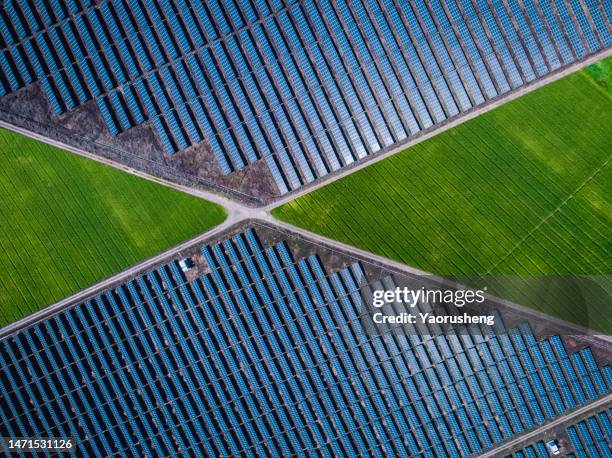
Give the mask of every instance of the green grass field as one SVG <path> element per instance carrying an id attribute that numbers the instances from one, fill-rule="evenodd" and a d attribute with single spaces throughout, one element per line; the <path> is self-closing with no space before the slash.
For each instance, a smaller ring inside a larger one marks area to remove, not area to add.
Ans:
<path id="1" fill-rule="evenodd" d="M 224 220 L 226 211 L 216 205 L 33 140 L 4 130 L 0 130 L 0 149 L 3 153 L 0 178 L 0 325 L 10 322 L 133 264 L 200 233 Z"/>
<path id="2" fill-rule="evenodd" d="M 605 74 L 612 61 L 608 59 L 604 64 L 571 75 L 388 158 L 275 209 L 272 213 L 281 220 L 433 273 L 445 275 L 587 275 L 612 273 L 612 123 L 612 95 L 599 75 Z M 556 309 L 545 309 L 564 318 L 611 331 L 607 310 L 590 311 L 590 318 L 584 318 L 584 310 Z"/>
<path id="3" fill-rule="evenodd" d="M 598 84 L 605 88 L 612 93 L 612 57 L 602 60 L 586 68 L 586 72 L 592 76 Z"/>

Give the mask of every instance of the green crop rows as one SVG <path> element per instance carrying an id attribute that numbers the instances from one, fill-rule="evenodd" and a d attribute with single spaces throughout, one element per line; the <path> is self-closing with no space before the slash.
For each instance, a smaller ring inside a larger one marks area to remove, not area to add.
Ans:
<path id="1" fill-rule="evenodd" d="M 3 159 L 0 175 L 0 325 L 5 324 L 76 291 L 158 252 L 196 235 L 223 221 L 225 214 L 221 207 L 182 193 L 4 130 L 0 130 L 0 147 Z"/>
<path id="2" fill-rule="evenodd" d="M 280 219 L 344 242 L 437 274 L 464 275 L 599 275 L 612 273 L 612 123 L 612 94 L 606 90 L 607 83 L 596 83 L 587 70 L 573 74 L 373 165 L 275 209 L 272 213 Z M 604 309 L 586 311 L 578 306 L 559 309 L 545 305 L 544 309 L 567 319 L 610 331 L 612 322 Z M 589 70 L 591 74 L 603 75 L 609 62 Z"/>

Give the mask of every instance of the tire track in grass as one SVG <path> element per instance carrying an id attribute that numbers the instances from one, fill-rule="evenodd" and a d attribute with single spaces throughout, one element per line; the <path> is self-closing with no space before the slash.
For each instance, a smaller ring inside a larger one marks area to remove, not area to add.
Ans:
<path id="1" fill-rule="evenodd" d="M 470 192 L 470 196 L 472 196 L 477 201 L 486 202 L 479 198 L 477 193 L 472 193 L 468 190 L 465 192 Z M 482 173 L 477 172 L 473 175 L 479 179 L 476 183 L 478 186 L 482 180 L 480 180 Z M 490 233 L 490 229 L 486 226 L 484 224 L 480 224 L 480 225 L 486 232 Z M 512 225 L 505 224 L 513 233 L 514 231 Z M 455 156 L 452 154 L 448 154 L 449 158 L 453 158 Z M 493 202 L 498 203 L 497 199 L 492 199 Z M 487 178 L 494 175 L 493 174 L 489 174 Z M 480 223 L 480 221 L 477 221 L 476 224 Z M 498 244 L 500 240 L 496 240 Z M 502 236 L 506 235 L 502 233 Z M 477 234 L 480 236 L 483 234 Z M 495 187 L 492 188 L 496 189 Z M 502 201 L 503 203 L 503 198 Z"/>
<path id="2" fill-rule="evenodd" d="M 414 246 L 414 249 L 407 251 L 405 248 L 406 240 L 398 245 L 394 251 L 397 255 L 396 259 L 410 259 L 419 264 L 429 266 L 429 261 L 423 254 L 435 249 L 435 243 L 430 237 L 424 238 L 413 234 L 423 234 L 422 228 L 418 225 L 414 223 L 411 214 L 417 211 L 413 204 L 420 204 L 419 199 L 409 195 L 401 195 L 401 199 L 393 198 L 385 199 L 385 214 L 390 215 L 395 219 L 397 225 L 404 228 L 409 226 L 413 229 L 404 234 L 405 238 L 410 238 L 410 246 Z M 401 194 L 393 187 L 389 186 L 385 191 L 385 196 L 390 196 L 391 189 L 396 196 Z M 400 203 L 407 202 L 409 209 Z M 398 230 L 397 237 L 401 239 L 401 235 Z M 402 218 L 397 214 L 401 214 Z"/>
<path id="3" fill-rule="evenodd" d="M 394 257 L 400 255 L 400 261 L 434 272 L 466 273 L 476 265 L 472 255 L 485 267 L 480 273 L 492 268 L 512 250 L 523 265 L 508 261 L 496 267 L 510 273 L 560 272 L 571 266 L 575 272 L 591 273 L 605 268 L 605 254 L 610 226 L 590 213 L 597 211 L 586 198 L 584 210 L 575 205 L 565 205 L 561 212 L 553 213 L 591 173 L 593 164 L 601 164 L 609 154 L 610 130 L 603 117 L 609 112 L 611 96 L 594 85 L 584 73 L 576 73 L 421 143 L 298 199 L 298 204 L 283 206 L 275 213 L 289 222 L 366 249 Z M 605 185 L 584 186 L 579 193 L 596 200 Z M 551 214 L 555 216 L 538 230 L 547 229 L 545 238 L 532 231 L 535 225 Z M 601 215 L 610 215 L 612 210 L 600 203 Z M 384 222 L 383 227 L 369 225 L 374 217 Z M 462 205 L 463 200 L 470 200 L 470 206 Z M 465 256 L 462 247 L 472 252 Z M 367 231 L 377 232 L 372 238 Z M 466 211 L 455 211 L 463 206 Z"/>
<path id="4" fill-rule="evenodd" d="M 551 233 L 549 237 L 552 241 L 553 237 L 557 241 L 553 244 L 536 241 L 538 243 L 548 250 L 551 257 L 555 261 L 555 265 L 560 265 L 558 258 L 554 253 L 561 252 L 565 254 L 562 258 L 567 259 L 567 254 L 571 253 L 573 258 L 580 258 L 586 253 L 590 253 L 596 257 L 600 257 L 599 252 L 592 249 L 592 244 L 598 245 L 602 250 L 603 248 L 600 244 L 590 233 L 582 228 L 587 227 L 592 231 L 599 232 L 593 225 L 587 224 L 575 224 L 579 218 L 566 218 L 565 212 L 557 215 L 560 219 L 557 225 L 552 225 L 547 228 Z M 582 236 L 574 236 L 570 241 L 565 235 L 571 233 L 577 235 L 577 233 Z M 566 207 L 564 211 L 570 211 Z M 557 271 L 557 269 L 552 269 L 552 271 Z"/>
<path id="5" fill-rule="evenodd" d="M 612 154 L 606 158 L 603 164 L 597 167 L 592 174 L 588 177 L 570 194 L 551 212 L 539 221 L 509 252 L 486 271 L 485 275 L 489 275 L 510 256 L 541 227 L 554 216 L 561 211 L 570 200 L 571 200 L 609 164 L 612 158 Z"/>
<path id="6" fill-rule="evenodd" d="M 379 177 L 382 179 L 372 181 L 388 196 L 391 189 L 401 198 L 397 199 L 384 199 L 385 203 L 390 203 L 395 211 L 389 211 L 385 213 L 386 219 L 395 219 L 398 225 L 405 227 L 406 222 L 397 215 L 403 215 L 407 221 L 411 221 L 411 215 L 407 214 L 405 206 L 400 205 L 407 200 L 410 203 L 416 203 L 422 210 L 414 209 L 416 211 L 420 211 L 419 215 L 426 214 L 431 215 L 427 207 L 423 205 L 422 198 L 417 197 L 413 199 L 407 199 L 406 195 L 407 189 L 403 189 L 400 191 L 396 190 L 393 183 L 389 186 L 378 185 L 377 183 L 385 183 L 383 177 Z M 442 239 L 438 239 L 439 243 L 437 245 L 422 229 L 416 225 L 418 233 L 423 236 L 414 238 L 420 242 L 427 241 L 431 244 L 425 252 L 431 253 L 443 243 L 448 244 L 446 240 Z M 401 253 L 393 249 L 391 253 L 397 253 L 399 257 L 391 256 L 393 258 L 404 259 L 407 255 L 414 260 L 414 253 L 417 251 L 412 249 L 410 253 L 402 249 Z M 385 239 L 392 237 L 393 232 L 385 231 Z M 379 203 L 378 199 L 372 202 L 375 208 Z M 353 212 L 349 212 L 348 217 L 354 217 Z M 372 240 L 368 240 L 366 246 L 371 244 Z M 397 247 L 403 247 L 404 243 L 400 243 Z M 363 243 L 365 240 L 359 236 Z M 371 195 L 367 191 L 365 195 Z M 372 184 L 368 183 L 370 189 Z M 363 206 L 363 201 L 359 203 Z M 368 211 L 365 206 L 364 211 Z M 373 172 L 378 174 L 378 171 Z M 386 239 L 384 244 L 387 244 Z M 451 249 L 453 248 L 449 245 Z"/>
<path id="7" fill-rule="evenodd" d="M 397 210 L 388 213 L 392 217 L 396 218 L 401 227 L 406 227 L 405 221 L 412 221 L 414 215 L 418 215 L 422 220 L 424 215 L 431 219 L 431 227 L 434 227 L 441 220 L 435 212 L 431 212 L 431 208 L 439 208 L 439 204 L 431 200 L 432 194 L 421 193 L 415 196 L 412 192 L 417 192 L 421 189 L 426 189 L 427 182 L 420 182 L 420 186 L 413 186 L 400 189 L 396 189 L 397 183 L 386 181 L 384 176 L 377 169 L 372 173 L 379 173 L 380 181 L 385 183 L 384 192 L 389 198 L 384 199 L 385 202 L 392 202 L 393 207 Z M 416 239 L 429 241 L 431 246 L 430 253 L 439 249 L 441 245 L 445 245 L 449 249 L 461 256 L 461 252 L 457 251 L 456 244 L 450 243 L 448 236 L 454 236 L 444 230 L 446 237 L 438 237 L 437 242 L 431 239 L 431 231 L 427 231 L 416 225 L 420 236 Z M 391 188 L 399 198 L 390 198 L 389 191 Z M 407 201 L 413 211 L 409 214 L 404 204 Z M 402 214 L 406 220 L 398 218 L 397 214 Z M 427 228 L 427 222 L 423 220 L 423 226 Z M 419 207 L 417 209 L 411 204 L 415 204 Z M 408 171 L 412 174 L 412 169 Z M 418 177 L 418 175 L 413 174 L 413 176 Z"/>
<path id="8" fill-rule="evenodd" d="M 530 190 L 532 189 L 543 198 L 547 195 L 551 195 L 553 192 L 543 193 L 538 190 L 544 186 L 535 186 L 533 182 L 534 180 L 538 180 L 541 176 L 546 176 L 546 174 L 541 174 L 535 175 L 531 174 L 531 167 L 526 167 L 524 168 L 534 179 L 528 179 L 522 187 L 523 190 Z M 514 146 L 516 153 L 521 155 L 521 161 L 514 161 L 514 163 L 518 163 L 519 167 L 523 162 L 522 158 L 531 158 L 530 154 L 526 154 L 522 151 Z M 510 203 L 513 201 L 520 201 L 521 199 L 517 198 L 517 194 L 513 193 L 513 199 L 502 199 L 502 201 Z M 569 245 L 567 249 L 574 251 L 578 255 L 580 253 L 574 245 Z M 530 198 L 530 202 L 536 205 L 542 201 L 536 198 Z M 553 267 L 545 258 L 541 258 L 542 261 L 550 267 Z M 514 168 L 513 170 L 517 176 L 525 176 Z M 541 218 L 542 213 L 536 211 L 533 215 Z M 528 230 L 533 225 L 530 224 L 529 228 L 522 227 L 524 234 L 524 230 Z M 507 224 L 508 228 L 512 231 L 512 225 Z M 506 157 L 505 155 L 501 155 L 502 159 Z M 494 165 L 498 161 L 493 161 Z M 508 139 L 510 143 L 512 139 Z M 542 168 L 540 164 L 538 168 Z"/>
<path id="9" fill-rule="evenodd" d="M 485 200 L 480 193 L 472 192 L 471 188 L 464 191 L 468 194 L 464 199 L 462 207 L 468 204 L 478 213 L 479 218 L 472 218 L 476 225 L 482 229 L 482 231 L 475 230 L 473 226 L 470 226 L 472 236 L 478 240 L 482 241 L 485 234 L 490 236 L 489 240 L 495 242 L 498 246 L 501 241 L 499 240 L 500 236 L 511 245 L 512 241 L 508 238 L 507 234 L 499 234 L 498 230 L 496 235 L 493 231 L 494 227 L 483 222 L 487 218 L 482 209 L 490 209 L 491 205 L 495 205 L 501 210 L 507 213 L 507 209 L 499 203 L 504 200 L 494 199 Z M 471 168 L 472 174 L 464 170 L 462 176 L 464 181 L 472 179 L 476 187 L 481 187 L 482 178 L 482 174 L 477 170 L 468 162 L 467 167 Z M 455 162 L 456 156 L 463 152 L 456 149 L 451 144 L 446 146 L 451 150 L 448 155 L 450 160 L 455 167 L 455 170 L 463 170 L 465 165 Z M 460 194 L 459 188 L 453 183 L 453 194 Z M 492 254 L 494 253 L 493 249 L 490 244 L 485 244 L 486 249 Z M 449 200 L 453 201 L 453 196 L 447 194 Z M 497 187 L 493 190 L 497 194 Z M 442 140 L 445 145 L 446 141 Z"/>
<path id="10" fill-rule="evenodd" d="M 587 206 L 590 200 L 582 195 L 589 190 L 585 187 L 575 196 L 586 202 L 578 203 L 574 200 L 569 201 L 561 211 L 554 215 L 544 227 L 547 229 L 546 234 L 540 229 L 528 243 L 529 247 L 533 242 L 546 245 L 551 250 L 555 250 L 551 254 L 557 261 L 555 265 L 554 273 L 558 273 L 589 274 L 593 272 L 611 272 L 612 246 L 610 242 L 610 238 L 600 233 L 600 240 L 592 240 L 591 245 L 586 245 L 581 257 L 570 256 L 562 250 L 564 245 L 571 244 L 574 240 L 568 240 L 564 235 L 553 231 L 553 235 L 549 233 L 561 219 L 567 219 L 573 221 L 580 221 L 581 225 L 592 227 L 594 222 L 601 219 L 598 223 L 604 224 L 605 215 L 596 216 L 592 213 L 576 213 L 577 209 L 583 211 L 586 203 Z M 576 263 L 576 259 L 585 260 L 592 259 L 587 264 L 581 263 Z M 597 268 L 589 271 L 589 266 Z M 612 213 L 612 206 L 610 206 L 610 213 Z M 523 248 L 520 252 L 526 252 Z M 608 167 L 607 172 L 611 172 Z M 548 243 L 544 242 L 549 239 Z"/>
<path id="11" fill-rule="evenodd" d="M 406 209 L 398 203 L 398 199 L 385 199 L 383 204 L 385 208 L 385 213 L 388 217 L 388 219 L 394 219 L 397 224 L 404 226 L 406 221 L 402 220 L 397 214 L 402 214 L 408 222 L 412 223 L 410 216 L 406 214 Z M 376 186 L 388 196 L 391 190 L 396 192 L 395 188 L 387 186 L 383 186 L 384 180 L 383 181 L 380 176 L 369 186 Z M 397 250 L 404 244 L 398 243 L 396 248 L 391 246 L 390 250 L 391 254 L 395 254 L 391 258 L 401 259 L 403 253 Z M 385 242 L 388 246 L 387 238 L 392 238 L 397 241 L 400 234 L 390 233 L 383 231 L 385 234 Z M 372 193 L 365 193 L 369 201 L 373 206 L 380 205 L 380 202 L 375 199 L 372 199 Z M 414 238 L 414 240 L 418 240 L 423 249 L 427 250 L 434 247 L 433 243 L 430 242 L 430 247 L 425 247 L 419 238 Z M 415 225 L 414 226 L 417 232 L 421 232 L 421 228 Z M 400 197 L 405 200 L 405 195 Z M 412 207 L 410 200 L 408 204 Z M 367 210 L 367 207 L 363 207 Z"/>
<path id="12" fill-rule="evenodd" d="M 429 193 L 428 198 L 430 205 L 424 207 L 424 210 L 430 212 L 428 208 L 434 207 L 439 208 L 439 204 L 432 201 L 431 198 L 435 193 Z M 430 158 L 423 157 L 420 155 L 420 151 L 412 151 L 415 155 L 420 157 L 419 162 L 423 164 L 426 164 L 424 168 L 429 168 L 427 162 Z M 442 202 L 454 201 L 453 196 L 449 194 L 448 190 L 444 189 L 444 191 L 447 197 L 442 199 Z M 489 229 L 479 221 L 477 223 L 486 233 L 490 233 Z M 467 227 L 470 229 L 467 232 L 465 231 L 462 232 L 467 235 L 469 232 L 473 235 L 477 234 L 475 230 L 471 227 Z M 478 211 L 480 210 L 476 207 L 474 207 L 472 203 L 464 200 L 463 205 L 460 207 L 464 208 L 468 203 Z M 456 189 L 455 184 L 447 181 L 450 187 Z M 454 239 L 454 245 L 461 244 L 458 240 Z M 453 158 L 453 154 L 448 154 L 449 158 Z M 482 263 L 478 262 L 479 266 L 483 268 Z M 441 213 L 448 213 L 448 211 L 441 211 Z M 445 165 L 446 167 L 446 161 L 444 161 Z M 473 197 L 475 195 L 470 193 Z M 452 221 L 450 221 L 451 225 L 452 227 Z M 490 248 L 489 247 L 485 245 L 486 248 Z M 448 163 L 451 163 L 449 159 Z M 480 236 L 483 234 L 478 234 Z M 438 168 L 440 167 L 438 164 Z"/>

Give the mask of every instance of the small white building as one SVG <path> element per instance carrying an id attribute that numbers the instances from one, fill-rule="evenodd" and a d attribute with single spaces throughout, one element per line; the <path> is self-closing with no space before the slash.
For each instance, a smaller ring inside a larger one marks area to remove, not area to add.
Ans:
<path id="1" fill-rule="evenodd" d="M 186 258 L 179 261 L 179 265 L 182 271 L 186 272 L 190 270 L 194 267 L 194 263 L 191 258 Z"/>

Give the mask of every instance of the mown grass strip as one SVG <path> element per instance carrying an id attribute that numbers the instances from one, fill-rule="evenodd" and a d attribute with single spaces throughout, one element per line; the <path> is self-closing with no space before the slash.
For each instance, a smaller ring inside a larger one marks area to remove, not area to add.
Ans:
<path id="1" fill-rule="evenodd" d="M 225 211 L 216 205 L 5 130 L 0 130 L 0 148 L 2 160 L 0 170 L 0 284 L 0 325 L 8 323 L 161 251 L 196 235 L 222 222 L 225 218 Z"/>

